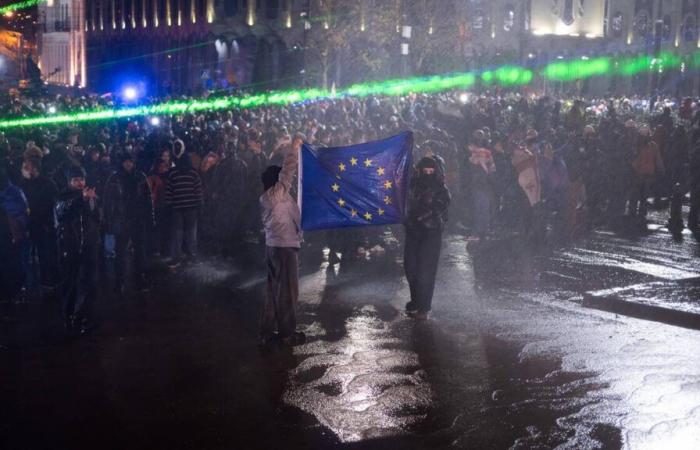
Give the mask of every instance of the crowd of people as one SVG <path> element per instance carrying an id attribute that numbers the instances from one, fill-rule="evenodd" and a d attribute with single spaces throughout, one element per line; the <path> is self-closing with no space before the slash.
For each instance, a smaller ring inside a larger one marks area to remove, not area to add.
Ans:
<path id="1" fill-rule="evenodd" d="M 148 262 L 158 257 L 175 270 L 197 259 L 201 253 L 234 257 L 243 242 L 263 242 L 260 199 L 265 189 L 260 176 L 269 165 L 281 166 L 287 153 L 302 140 L 319 147 L 342 146 L 384 138 L 411 129 L 415 135 L 414 162 L 428 156 L 440 164 L 420 168 L 439 170 L 452 197 L 449 203 L 450 231 L 464 233 L 473 243 L 517 233 L 535 247 L 560 245 L 594 227 L 644 225 L 650 197 L 657 206 L 673 198 L 669 224 L 680 228 L 677 206 L 689 192 L 690 211 L 686 227 L 697 232 L 700 201 L 700 107 L 689 98 L 677 103 L 665 100 L 650 105 L 637 99 L 577 99 L 449 92 L 440 94 L 333 99 L 254 109 L 188 113 L 170 117 L 150 117 L 7 129 L 0 135 L 0 252 L 5 260 L 0 296 L 19 300 L 38 297 L 55 289 L 63 299 L 66 327 L 81 334 L 90 331 L 100 260 L 114 259 L 114 291 L 121 296 L 127 288 L 149 289 Z M 18 96 L 5 107 L 8 116 L 34 115 L 58 107 L 60 111 L 78 110 L 100 105 L 98 98 L 29 100 Z M 354 258 L 377 237 L 371 231 L 360 233 L 328 233 L 322 237 L 331 249 L 331 261 Z M 424 254 L 418 245 L 412 264 L 422 268 Z M 447 205 L 439 215 L 441 223 L 447 220 Z"/>

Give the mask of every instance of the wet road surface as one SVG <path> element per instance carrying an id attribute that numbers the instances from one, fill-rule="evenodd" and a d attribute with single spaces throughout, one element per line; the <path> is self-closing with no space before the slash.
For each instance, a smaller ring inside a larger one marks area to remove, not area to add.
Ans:
<path id="1" fill-rule="evenodd" d="M 261 353 L 256 344 L 256 310 L 264 291 L 264 268 L 258 252 L 251 250 L 235 260 L 208 259 L 176 274 L 161 273 L 152 292 L 131 295 L 121 300 L 105 292 L 100 304 L 101 328 L 92 336 L 78 340 L 65 340 L 51 305 L 1 303 L 0 364 L 0 449 L 155 448 L 227 449 L 236 448 L 445 448 L 700 449 L 700 332 L 582 307 L 583 292 L 650 282 L 672 282 L 700 276 L 697 242 L 690 238 L 677 243 L 661 228 L 651 232 L 629 237 L 601 231 L 570 248 L 542 256 L 494 257 L 486 264 L 477 261 L 479 277 L 475 277 L 473 257 L 460 237 L 446 238 L 430 321 L 416 323 L 402 313 L 409 292 L 400 266 L 400 252 L 390 250 L 361 262 L 329 265 L 320 247 L 305 249 L 300 286 L 300 326 L 307 334 L 306 345 Z"/>

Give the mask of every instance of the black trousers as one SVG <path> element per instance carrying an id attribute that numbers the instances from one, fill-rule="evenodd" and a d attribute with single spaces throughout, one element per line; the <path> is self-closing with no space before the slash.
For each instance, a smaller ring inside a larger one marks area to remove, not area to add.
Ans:
<path id="1" fill-rule="evenodd" d="M 699 221 L 700 215 L 700 188 L 696 188 L 690 191 L 690 209 L 688 217 L 688 228 L 693 231 L 700 230 L 700 225 Z"/>
<path id="2" fill-rule="evenodd" d="M 133 271 L 137 278 L 142 277 L 144 273 L 145 267 L 146 252 L 145 245 L 146 227 L 142 224 L 137 222 L 127 223 L 121 233 L 115 235 L 116 267 L 116 279 L 117 283 L 123 283 L 125 279 L 125 274 L 129 255 L 128 249 L 129 242 L 133 246 L 134 260 Z"/>
<path id="3" fill-rule="evenodd" d="M 260 322 L 260 335 L 265 338 L 272 336 L 276 330 L 281 338 L 293 336 L 296 328 L 296 307 L 298 299 L 298 249 L 294 248 L 271 247 L 267 246 L 266 251 L 267 277 L 267 295 L 261 311 Z"/>
<path id="4" fill-rule="evenodd" d="M 62 283 L 62 295 L 64 320 L 76 323 L 83 321 L 91 321 L 93 314 L 93 306 L 96 296 L 96 259 L 84 258 L 80 256 L 69 258 L 61 260 Z"/>
<path id="5" fill-rule="evenodd" d="M 427 312 L 431 310 L 436 274 L 440 255 L 442 239 L 442 231 L 407 228 L 404 255 L 404 268 L 410 290 L 411 300 L 407 306 L 407 310 L 416 310 L 420 312 Z"/>

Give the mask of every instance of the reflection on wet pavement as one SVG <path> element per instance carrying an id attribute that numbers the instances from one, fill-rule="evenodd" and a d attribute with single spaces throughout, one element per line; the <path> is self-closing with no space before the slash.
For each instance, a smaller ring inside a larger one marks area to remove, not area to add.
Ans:
<path id="1" fill-rule="evenodd" d="M 492 261 L 475 261 L 461 237 L 447 236 L 441 260 L 431 319 L 417 323 L 402 314 L 408 293 L 400 262 L 400 248 L 331 266 L 314 239 L 303 252 L 299 321 L 308 338 L 303 346 L 266 354 L 256 348 L 256 312 L 265 288 L 261 252 L 253 248 L 237 260 L 207 259 L 176 274 L 165 274 L 157 290 L 119 301 L 107 296 L 101 304 L 104 326 L 93 338 L 70 342 L 51 340 L 60 333 L 51 312 L 32 304 L 16 308 L 0 303 L 5 328 L 0 328 L 0 380 L 0 402 L 0 443 L 0 448 L 294 448 L 619 449 L 697 450 L 700 446 L 700 334 L 696 331 L 584 308 L 581 299 L 586 291 L 608 289 L 664 304 L 664 295 L 683 305 L 697 303 L 692 277 L 698 277 L 698 245 L 694 240 L 672 241 L 664 230 L 629 237 L 601 231 L 569 248 L 544 255 L 514 254 L 512 245 L 491 252 Z"/>

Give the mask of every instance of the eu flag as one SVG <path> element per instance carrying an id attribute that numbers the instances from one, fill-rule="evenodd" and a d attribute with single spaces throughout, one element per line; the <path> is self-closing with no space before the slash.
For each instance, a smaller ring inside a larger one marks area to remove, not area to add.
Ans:
<path id="1" fill-rule="evenodd" d="M 302 213 L 302 230 L 311 230 L 393 224 L 400 223 L 405 214 L 412 155 L 413 134 L 409 131 L 383 140 L 344 147 L 318 148 L 304 143 L 301 151 L 299 183 L 300 183 L 299 199 Z"/>

